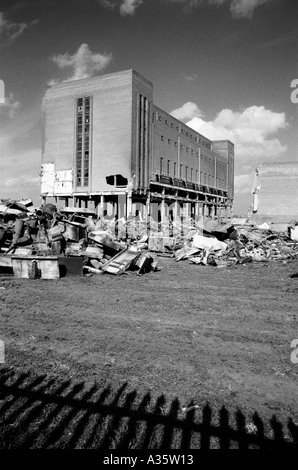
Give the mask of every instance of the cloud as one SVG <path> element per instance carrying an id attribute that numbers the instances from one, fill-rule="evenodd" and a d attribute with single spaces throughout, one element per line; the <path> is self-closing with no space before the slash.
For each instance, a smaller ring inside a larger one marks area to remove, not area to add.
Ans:
<path id="1" fill-rule="evenodd" d="M 197 74 L 193 73 L 194 74 L 184 76 L 184 79 L 188 81 L 194 81 L 198 78 Z"/>
<path id="2" fill-rule="evenodd" d="M 205 121 L 200 116 L 194 117 L 186 124 L 212 140 L 228 139 L 234 143 L 236 148 L 236 164 L 255 164 L 260 162 L 271 161 L 281 156 L 286 152 L 286 148 L 273 134 L 287 127 L 287 125 L 285 113 L 279 113 L 268 110 L 263 106 L 252 106 L 241 111 L 234 111 L 230 109 L 224 109 L 217 114 L 216 118 L 212 121 Z"/>
<path id="3" fill-rule="evenodd" d="M 8 97 L 5 97 L 5 103 L 1 104 L 0 105 L 0 114 L 3 119 L 3 117 L 5 118 L 14 119 L 16 115 L 17 111 L 20 107 L 20 102 L 16 101 L 14 97 L 13 93 L 9 93 Z"/>
<path id="4" fill-rule="evenodd" d="M 134 14 L 136 9 L 143 3 L 143 0 L 124 0 L 120 6 L 120 14 L 123 16 L 129 15 L 133 15 Z"/>
<path id="5" fill-rule="evenodd" d="M 272 2 L 277 0 L 167 0 L 168 2 L 179 3 L 184 6 L 184 11 L 189 13 L 192 9 L 204 3 L 204 1 L 209 3 L 211 5 L 221 6 L 222 5 L 229 5 L 230 11 L 233 17 L 237 19 L 242 18 L 251 18 L 256 8 L 266 3 Z"/>
<path id="6" fill-rule="evenodd" d="M 88 44 L 82 43 L 75 54 L 71 55 L 68 52 L 64 54 L 58 55 L 54 55 L 51 59 L 58 67 L 62 69 L 67 68 L 73 68 L 73 72 L 71 76 L 64 81 L 70 81 L 82 79 L 91 77 L 97 72 L 102 71 L 110 62 L 112 58 L 111 54 L 92 53 L 89 48 Z M 49 81 L 49 86 L 60 82 L 60 80 L 54 80 Z"/>
<path id="7" fill-rule="evenodd" d="M 192 118 L 198 118 L 203 117 L 203 114 L 196 104 L 192 102 L 187 102 L 181 107 L 172 111 L 170 114 L 177 119 L 182 121 L 194 119 Z"/>
<path id="8" fill-rule="evenodd" d="M 263 4 L 271 2 L 276 0 L 231 0 L 230 10 L 232 14 L 235 18 L 251 18 L 255 9 Z"/>
<path id="9" fill-rule="evenodd" d="M 39 20 L 34 20 L 30 23 L 15 23 L 8 20 L 3 12 L 0 12 L 0 36 L 2 39 L 2 46 L 4 40 L 4 44 L 15 40 L 20 36 L 24 33 L 23 32 L 32 26 L 38 23 Z"/>
<path id="10" fill-rule="evenodd" d="M 252 187 L 255 168 L 264 163 L 271 163 L 285 160 L 286 156 L 287 147 L 281 143 L 276 134 L 284 129 L 288 126 L 285 113 L 280 113 L 267 109 L 263 106 L 252 106 L 242 110 L 236 111 L 229 109 L 223 109 L 217 114 L 213 120 L 208 121 L 204 119 L 201 112 L 195 103 L 186 103 L 182 107 L 170 113 L 180 118 L 183 117 L 187 125 L 211 140 L 229 140 L 235 144 L 235 204 L 241 206 L 250 205 Z M 195 115 L 196 109 L 198 115 L 191 118 L 192 111 Z"/>
<path id="11" fill-rule="evenodd" d="M 98 0 L 98 3 L 104 7 L 108 9 L 113 10 L 117 7 L 118 8 L 119 6 L 119 11 L 121 16 L 134 15 L 134 14 L 136 10 L 143 2 L 143 0 Z"/>

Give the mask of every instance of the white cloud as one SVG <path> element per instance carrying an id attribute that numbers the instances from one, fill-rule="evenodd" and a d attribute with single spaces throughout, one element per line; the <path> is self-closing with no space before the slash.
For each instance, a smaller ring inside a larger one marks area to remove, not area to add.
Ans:
<path id="1" fill-rule="evenodd" d="M 4 13 L 0 11 L 0 36 L 2 39 L 2 44 L 6 42 L 11 42 L 17 39 L 25 30 L 38 23 L 37 19 L 33 21 L 30 23 L 15 23 L 7 19 Z"/>
<path id="2" fill-rule="evenodd" d="M 184 78 L 185 80 L 190 81 L 194 81 L 198 78 L 197 74 L 194 73 L 190 75 L 185 75 Z"/>
<path id="3" fill-rule="evenodd" d="M 177 119 L 182 121 L 194 119 L 192 118 L 198 118 L 203 117 L 203 114 L 196 104 L 192 102 L 188 102 L 184 104 L 184 105 L 177 109 L 173 110 L 170 114 Z"/>
<path id="4" fill-rule="evenodd" d="M 123 16 L 129 15 L 133 15 L 134 14 L 136 9 L 143 3 L 143 0 L 123 0 L 123 1 L 120 6 L 120 14 Z"/>
<path id="5" fill-rule="evenodd" d="M 1 117 L 12 119 L 16 116 L 17 112 L 17 111 L 20 107 L 20 102 L 16 101 L 14 97 L 13 93 L 9 93 L 8 97 L 5 97 L 5 102 L 2 104 L 0 104 L 0 113 Z"/>
<path id="6" fill-rule="evenodd" d="M 283 145 L 276 134 L 284 129 L 288 126 L 286 119 L 285 113 L 280 113 L 269 110 L 262 106 L 252 106 L 240 111 L 236 111 L 229 109 L 224 109 L 217 114 L 215 119 L 208 121 L 203 119 L 202 115 L 195 116 L 189 119 L 186 123 L 187 125 L 211 140 L 229 140 L 235 144 L 235 204 L 240 206 L 245 204 L 249 207 L 251 200 L 251 191 L 255 168 L 264 163 L 285 161 L 287 147 Z M 190 111 L 184 113 L 184 117 L 191 114 L 191 110 L 200 109 L 193 103 L 187 103 L 170 114 L 183 116 L 183 110 Z"/>
<path id="7" fill-rule="evenodd" d="M 230 10 L 232 14 L 235 18 L 251 18 L 255 9 L 263 4 L 271 2 L 276 0 L 231 0 Z"/>
<path id="8" fill-rule="evenodd" d="M 236 152 L 236 164 L 242 164 L 263 162 L 278 158 L 284 154 L 287 147 L 282 145 L 278 138 L 272 135 L 288 126 L 287 125 L 285 113 L 277 113 L 267 109 L 263 106 L 252 106 L 241 111 L 234 111 L 229 109 L 225 109 L 219 112 L 213 121 L 206 121 L 199 117 L 194 117 L 187 122 L 189 126 L 212 140 L 228 139 L 235 144 Z"/>
<path id="9" fill-rule="evenodd" d="M 89 48 L 88 44 L 83 43 L 79 47 L 77 51 L 72 56 L 67 52 L 64 54 L 59 55 L 55 55 L 50 59 L 62 69 L 71 67 L 73 71 L 72 75 L 64 81 L 71 81 L 90 77 L 107 67 L 110 62 L 112 58 L 111 54 L 92 53 Z M 61 82 L 58 80 L 52 80 L 48 83 L 51 85 Z"/>
<path id="10" fill-rule="evenodd" d="M 229 5 L 231 14 L 235 18 L 251 18 L 256 8 L 266 3 L 272 2 L 277 0 L 166 0 L 169 2 L 177 3 L 181 3 L 184 7 L 184 11 L 187 12 L 191 11 L 195 7 L 207 1 L 209 4 L 218 6 L 223 5 Z"/>
<path id="11" fill-rule="evenodd" d="M 104 7 L 108 9 L 113 10 L 117 7 L 118 8 L 119 6 L 119 11 L 121 16 L 134 15 L 134 14 L 136 10 L 143 2 L 143 0 L 98 0 L 98 3 Z"/>

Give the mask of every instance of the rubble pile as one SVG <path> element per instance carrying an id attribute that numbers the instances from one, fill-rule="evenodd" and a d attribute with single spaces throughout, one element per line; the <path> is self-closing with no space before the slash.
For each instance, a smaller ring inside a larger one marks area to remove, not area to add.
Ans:
<path id="1" fill-rule="evenodd" d="M 7 267 L 7 257 L 11 256 L 38 257 L 55 257 L 76 258 L 83 258 L 82 268 L 85 275 L 109 273 L 119 275 L 128 270 L 134 271 L 139 275 L 158 269 L 156 255 L 144 253 L 148 246 L 147 224 L 138 224 L 134 221 L 119 220 L 102 218 L 95 219 L 91 216 L 84 216 L 75 212 L 66 213 L 62 211 L 57 211 L 56 205 L 48 204 L 36 209 L 30 209 L 22 204 L 15 201 L 1 201 L 0 208 L 0 255 L 2 255 L 3 265 Z"/>
<path id="2" fill-rule="evenodd" d="M 159 269 L 157 256 L 172 257 L 177 261 L 186 260 L 193 264 L 226 267 L 253 262 L 294 259 L 298 257 L 297 223 L 293 222 L 288 228 L 288 232 L 278 233 L 267 223 L 260 226 L 244 221 L 237 225 L 230 220 L 221 220 L 202 217 L 196 221 L 192 219 L 178 219 L 174 222 L 167 218 L 158 223 L 150 216 L 146 222 L 138 217 L 116 218 L 105 216 L 98 218 L 83 210 L 72 208 L 57 209 L 54 204 L 46 204 L 38 208 L 34 208 L 31 201 L 21 201 L 1 200 L 0 205 L 0 267 L 9 265 L 8 258 L 23 257 L 32 260 L 29 273 L 25 277 L 35 277 L 37 267 L 33 264 L 38 256 L 43 260 L 55 257 L 71 271 L 71 263 L 87 276 L 106 273 L 119 275 L 129 271 L 139 275 Z"/>
<path id="3" fill-rule="evenodd" d="M 213 221 L 214 226 L 206 224 L 203 230 L 203 235 L 196 233 L 191 240 L 185 241 L 183 247 L 175 252 L 175 256 L 176 262 L 187 258 L 192 263 L 203 265 L 211 265 L 219 267 L 230 267 L 239 264 L 244 264 L 252 262 L 260 262 L 276 260 L 286 260 L 298 258 L 298 241 L 293 234 L 297 232 L 293 229 L 295 222 L 288 227 L 288 233 L 283 233 L 277 232 L 268 224 L 263 224 L 263 226 L 257 226 L 244 223 L 236 228 L 232 225 L 221 225 L 220 222 Z"/>

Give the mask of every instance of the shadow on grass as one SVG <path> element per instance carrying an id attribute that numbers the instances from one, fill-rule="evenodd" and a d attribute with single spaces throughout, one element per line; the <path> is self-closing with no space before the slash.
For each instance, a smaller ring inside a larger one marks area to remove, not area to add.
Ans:
<path id="1" fill-rule="evenodd" d="M 102 389 L 96 383 L 87 389 L 84 382 L 74 383 L 69 380 L 64 381 L 51 377 L 33 375 L 29 373 L 18 373 L 8 368 L 1 368 L 0 373 L 0 448 L 71 448 L 104 449 L 178 449 L 241 448 L 289 448 L 298 446 L 298 428 L 290 418 L 287 424 L 287 436 L 285 436 L 282 425 L 274 415 L 266 427 L 256 411 L 250 420 L 239 410 L 232 417 L 224 406 L 218 411 L 214 412 L 208 402 L 200 408 L 190 405 L 183 412 L 178 398 L 167 404 L 163 394 L 154 401 L 149 392 L 140 398 L 135 390 L 131 392 L 126 392 L 127 384 L 123 384 L 118 390 L 113 390 L 108 387 Z"/>

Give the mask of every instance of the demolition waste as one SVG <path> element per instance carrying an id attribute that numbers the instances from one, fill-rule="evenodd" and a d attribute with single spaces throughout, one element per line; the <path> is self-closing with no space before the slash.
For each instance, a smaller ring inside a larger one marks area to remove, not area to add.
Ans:
<path id="1" fill-rule="evenodd" d="M 198 220 L 182 219 L 174 222 L 167 218 L 158 223 L 151 218 L 146 221 L 131 217 L 118 219 L 105 216 L 99 218 L 84 209 L 66 208 L 58 210 L 54 204 L 46 204 L 38 208 L 34 208 L 31 200 L 25 201 L 0 200 L 0 273 L 11 269 L 15 277 L 33 279 L 37 278 L 57 279 L 66 275 L 81 274 L 88 276 L 104 274 L 120 275 L 124 273 L 134 273 L 140 275 L 158 270 L 158 256 L 171 257 L 177 262 L 186 260 L 190 263 L 203 266 L 210 265 L 219 268 L 229 268 L 239 264 L 295 259 L 298 255 L 298 223 L 294 221 L 281 227 L 266 223 L 259 225 L 247 219 L 213 219 L 201 216 Z"/>

